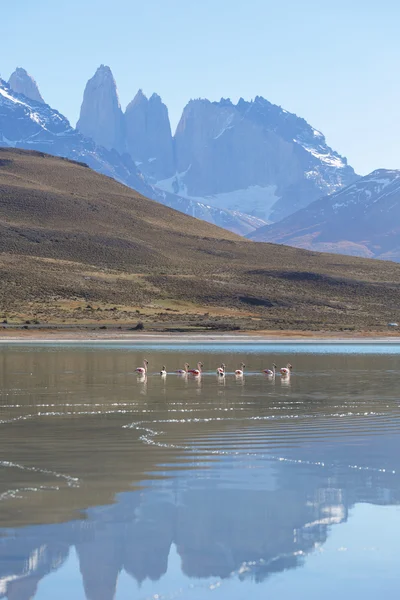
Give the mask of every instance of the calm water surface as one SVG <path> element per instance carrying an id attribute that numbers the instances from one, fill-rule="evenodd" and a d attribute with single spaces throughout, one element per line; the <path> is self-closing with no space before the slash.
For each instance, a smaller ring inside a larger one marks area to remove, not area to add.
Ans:
<path id="1" fill-rule="evenodd" d="M 0 346 L 0 598 L 17 600 L 206 599 L 322 598 L 397 598 L 400 587 L 398 560 L 400 548 L 400 347 L 395 345 L 181 345 L 157 346 L 147 347 L 123 345 L 85 346 Z M 280 367 L 290 360 L 295 368 L 291 380 L 269 379 L 259 372 L 275 360 Z M 173 372 L 187 360 L 193 366 L 202 359 L 206 371 L 201 378 L 176 376 Z M 148 378 L 140 380 L 133 371 L 146 356 L 150 361 Z M 215 369 L 224 361 L 231 373 L 223 379 L 216 378 Z M 248 373 L 239 380 L 232 373 L 243 359 Z M 156 374 L 164 363 L 169 373 L 165 379 Z"/>

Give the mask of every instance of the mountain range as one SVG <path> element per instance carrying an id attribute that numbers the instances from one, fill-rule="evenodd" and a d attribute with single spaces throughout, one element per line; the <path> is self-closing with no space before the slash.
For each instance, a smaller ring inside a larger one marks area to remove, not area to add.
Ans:
<path id="1" fill-rule="evenodd" d="M 228 98 L 214 103 L 203 99 L 191 100 L 185 107 L 174 136 L 172 134 L 167 108 L 156 93 L 148 99 L 140 89 L 124 113 L 119 103 L 116 83 L 109 68 L 102 64 L 88 83 L 85 90 L 77 129 L 100 144 L 129 154 L 145 176 L 157 189 L 221 209 L 244 212 L 262 220 L 278 220 L 325 194 L 335 192 L 358 178 L 347 161 L 329 147 L 323 135 L 304 120 L 259 96 L 249 103 L 241 98 L 235 106 Z"/>
<path id="2" fill-rule="evenodd" d="M 248 237 L 256 241 L 266 241 L 319 251 L 390 260 L 400 262 L 400 170 L 379 169 L 342 190 L 330 196 L 319 199 L 303 209 L 274 224 L 259 229 Z"/>
<path id="3" fill-rule="evenodd" d="M 147 98 L 141 89 L 123 112 L 119 101 L 116 82 L 109 67 L 101 65 L 86 85 L 79 119 L 75 130 L 64 116 L 46 104 L 34 79 L 23 68 L 17 68 L 7 83 L 0 79 L 0 145 L 37 150 L 84 162 L 94 169 L 165 205 L 256 241 L 267 241 L 310 249 L 400 261 L 400 233 L 396 227 L 396 216 L 399 211 L 397 186 L 400 172 L 380 169 L 364 178 L 357 176 L 344 158 L 328 146 L 323 135 L 301 118 L 259 97 L 249 102 L 242 99 L 235 105 L 227 98 L 215 103 L 205 99 L 193 99 L 186 105 L 174 134 L 171 129 L 167 107 L 156 93 Z"/>
<path id="4" fill-rule="evenodd" d="M 3 80 L 0 84 L 0 144 L 26 148 L 33 148 L 85 162 L 98 171 L 113 177 L 149 197 L 176 209 L 243 235 L 249 234 L 271 222 L 278 220 L 324 195 L 341 189 L 357 179 L 353 169 L 347 165 L 347 161 L 327 146 L 324 136 L 305 121 L 260 97 L 249 103 L 242 99 L 235 105 L 229 100 L 214 102 L 200 99 L 190 101 L 184 110 L 176 131 L 172 136 L 167 107 L 156 93 L 148 99 L 140 90 L 123 112 L 119 102 L 116 83 L 109 67 L 102 65 L 88 82 L 85 90 L 77 129 L 73 129 L 65 117 L 44 103 L 36 82 L 24 69 L 18 68 L 11 76 L 7 85 Z"/>

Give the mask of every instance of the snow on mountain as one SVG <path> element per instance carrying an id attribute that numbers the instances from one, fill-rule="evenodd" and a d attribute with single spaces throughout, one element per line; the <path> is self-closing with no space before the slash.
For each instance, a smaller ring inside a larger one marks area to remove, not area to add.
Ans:
<path id="1" fill-rule="evenodd" d="M 379 169 L 364 177 L 342 190 L 328 197 L 321 198 L 279 222 L 263 227 L 249 235 L 249 239 L 285 244 L 308 249 L 400 261 L 400 170 L 391 170 Z"/>

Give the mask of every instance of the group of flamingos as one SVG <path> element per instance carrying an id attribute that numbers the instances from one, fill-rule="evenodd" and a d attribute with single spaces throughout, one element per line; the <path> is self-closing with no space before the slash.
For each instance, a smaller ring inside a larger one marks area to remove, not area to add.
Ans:
<path id="1" fill-rule="evenodd" d="M 200 377 L 202 372 L 203 363 L 199 362 L 198 361 L 196 369 L 189 369 L 189 364 L 185 362 L 184 369 L 180 369 L 174 372 L 178 375 Z M 282 377 L 290 377 L 292 368 L 292 366 L 289 362 L 285 367 L 280 368 L 280 373 Z M 146 376 L 148 368 L 148 360 L 143 360 L 143 367 L 136 368 L 137 373 L 142 376 Z M 217 377 L 225 377 L 226 373 L 226 366 L 223 362 L 216 370 Z M 277 366 L 274 362 L 272 369 L 264 369 L 263 373 L 270 377 L 275 377 Z M 244 375 L 245 364 L 241 362 L 240 368 L 234 371 L 234 375 L 237 377 L 243 377 Z M 165 377 L 167 374 L 166 367 L 162 366 L 160 373 L 160 375 Z"/>

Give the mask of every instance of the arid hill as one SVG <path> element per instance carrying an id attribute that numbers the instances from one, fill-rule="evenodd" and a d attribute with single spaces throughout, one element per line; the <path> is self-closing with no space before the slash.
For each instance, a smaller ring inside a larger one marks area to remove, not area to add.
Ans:
<path id="1" fill-rule="evenodd" d="M 388 322 L 399 319 L 400 264 L 318 253 L 271 244 L 251 242 L 225 230 L 182 214 L 141 196 L 130 189 L 78 163 L 39 153 L 13 149 L 0 149 L 0 323 L 91 323 L 124 326 L 142 321 L 146 328 L 168 329 L 173 327 L 336 330 L 345 329 L 384 329 Z"/>

